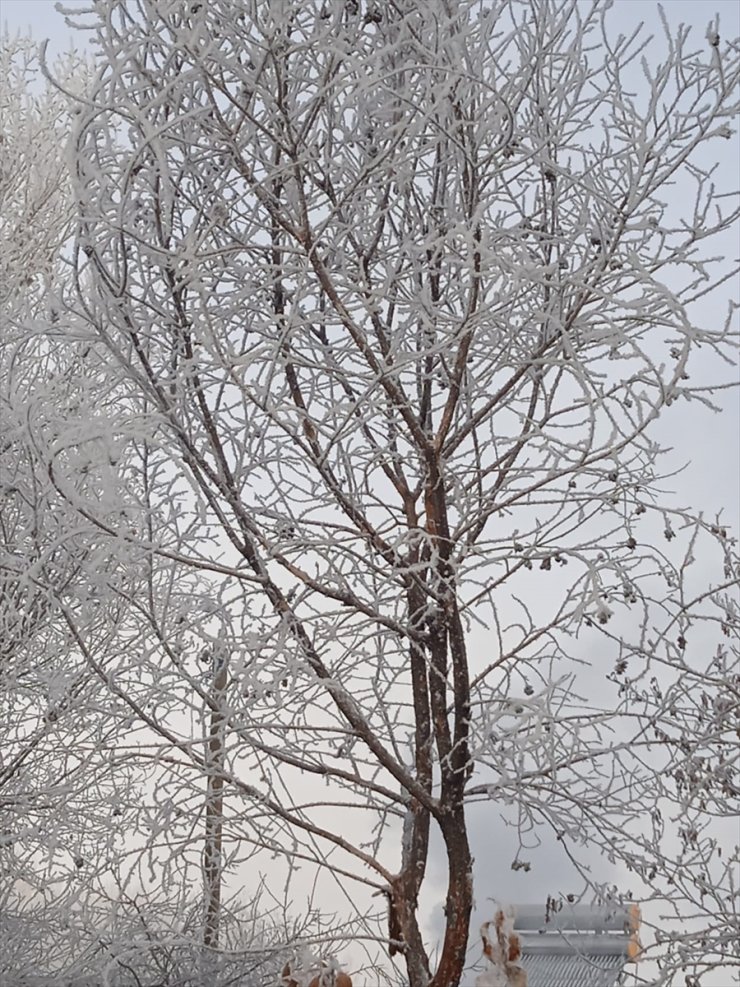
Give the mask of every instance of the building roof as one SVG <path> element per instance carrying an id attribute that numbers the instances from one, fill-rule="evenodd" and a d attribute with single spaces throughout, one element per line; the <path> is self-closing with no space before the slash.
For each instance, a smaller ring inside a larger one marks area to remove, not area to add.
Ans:
<path id="1" fill-rule="evenodd" d="M 623 982 L 625 964 L 635 959 L 640 948 L 636 935 L 639 924 L 639 910 L 635 907 L 564 906 L 555 912 L 532 906 L 520 906 L 516 911 L 514 926 L 521 939 L 522 955 L 520 962 L 527 974 L 527 987 L 616 987 Z"/>
<path id="2" fill-rule="evenodd" d="M 528 955 L 525 949 L 521 963 L 527 974 L 527 987 L 617 987 L 620 981 L 626 956 L 594 956 L 587 954 L 570 956 L 558 955 Z"/>

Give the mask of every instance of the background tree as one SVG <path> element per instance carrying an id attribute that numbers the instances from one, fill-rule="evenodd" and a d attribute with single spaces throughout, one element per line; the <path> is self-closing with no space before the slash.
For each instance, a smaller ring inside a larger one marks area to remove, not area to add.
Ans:
<path id="1" fill-rule="evenodd" d="M 63 789 L 70 805 L 80 806 L 83 788 L 73 754 L 66 758 L 59 738 L 90 683 L 75 665 L 54 615 L 50 584 L 64 591 L 80 569 L 85 552 L 60 517 L 63 507 L 36 461 L 31 432 L 38 425 L 48 426 L 60 409 L 80 400 L 75 383 L 70 386 L 71 361 L 55 353 L 46 338 L 50 324 L 58 322 L 61 314 L 59 252 L 71 233 L 72 221 L 69 175 L 57 151 L 69 132 L 68 103 L 57 92 L 39 87 L 39 66 L 31 40 L 3 38 L 0 47 L 0 87 L 3 127 L 0 142 L 0 303 L 2 310 L 0 333 L 0 694 L 1 710 L 0 810 L 2 822 L 2 871 L 3 955 L 0 970 L 13 969 L 16 957 L 22 965 L 39 963 L 60 921 L 41 894 L 35 864 Z M 60 75 L 66 76 L 69 66 L 59 66 Z"/>
<path id="2" fill-rule="evenodd" d="M 110 393 L 87 350 L 72 340 L 76 324 L 68 308 L 71 276 L 63 254 L 72 234 L 73 216 L 69 171 L 60 150 L 68 139 L 73 108 L 69 99 L 84 88 L 89 69 L 76 57 L 61 59 L 54 68 L 69 95 L 44 84 L 35 45 L 30 39 L 3 37 L 0 43 L 0 96 L 3 106 L 0 169 L 0 659 L 0 867 L 2 872 L 0 976 L 17 978 L 46 969 L 61 971 L 71 962 L 82 969 L 90 954 L 90 941 L 70 915 L 90 905 L 88 875 L 97 871 L 111 836 L 106 803 L 129 792 L 133 777 L 125 765 L 112 778 L 107 757 L 112 731 L 104 716 L 110 704 L 69 637 L 59 604 L 72 608 L 96 638 L 106 637 L 101 625 L 115 626 L 115 612 L 103 606 L 94 586 L 113 567 L 110 549 L 85 531 L 54 488 L 44 451 L 53 447 L 71 479 L 70 489 L 96 493 L 88 464 L 77 456 L 74 431 L 105 414 L 105 395 Z"/>
<path id="3" fill-rule="evenodd" d="M 68 607 L 64 612 L 77 649 L 140 733 L 128 754 L 133 765 L 154 757 L 159 771 L 146 846 L 152 866 L 181 888 L 203 841 L 191 835 L 206 797 L 205 895 L 200 918 L 207 953 L 216 947 L 220 920 L 238 917 L 234 884 L 268 867 L 292 899 L 305 863 L 315 875 L 321 922 L 347 912 L 355 941 L 383 942 L 402 958 L 411 987 L 456 985 L 463 974 L 473 902 L 473 864 L 468 835 L 470 804 L 511 807 L 522 835 L 548 827 L 599 898 L 613 894 L 586 869 L 595 849 L 634 872 L 633 894 L 693 911 L 697 937 L 664 926 L 661 983 L 692 963 L 697 972 L 731 960 L 733 863 L 720 855 L 716 824 L 735 788 L 737 686 L 731 652 L 737 624 L 737 559 L 722 521 L 675 507 L 663 493 L 655 422 L 680 400 L 710 400 L 736 342 L 729 323 L 707 326 L 701 306 L 730 276 L 713 246 L 737 220 L 736 207 L 702 164 L 704 148 L 729 137 L 738 75 L 736 50 L 711 30 L 698 51 L 666 26 L 669 58 L 651 66 L 644 37 L 611 37 L 606 7 L 567 3 L 517 4 L 234 2 L 146 4 L 101 0 L 95 6 L 99 73 L 74 135 L 79 312 L 122 402 L 116 422 L 77 436 L 94 464 L 112 444 L 126 480 L 125 495 L 74 486 L 75 466 L 51 451 L 55 490 L 102 541 L 120 548 L 145 577 L 145 593 L 106 581 L 106 600 L 127 598 L 137 614 L 135 637 L 123 621 L 103 643 Z M 444 940 L 433 955 L 421 919 L 432 840 L 441 839 L 447 875 Z M 712 364 L 709 387 L 687 384 L 689 361 L 700 346 Z M 631 91 L 631 74 L 640 63 L 647 83 L 639 96 Z M 387 905 L 389 926 L 380 929 L 372 894 Z M 672 812 L 691 822 L 679 840 Z"/>
<path id="4" fill-rule="evenodd" d="M 89 68 L 77 58 L 62 59 L 53 67 L 58 86 L 45 85 L 35 44 L 28 39 L 4 37 L 0 46 L 0 93 L 3 127 L 0 144 L 0 542 L 0 981 L 21 984 L 44 973 L 61 978 L 92 978 L 96 983 L 116 969 L 133 984 L 159 977 L 168 984 L 194 982 L 199 966 L 191 926 L 199 930 L 200 897 L 186 879 L 163 892 L 160 873 L 141 887 L 140 868 L 151 848 L 151 768 L 140 726 L 105 677 L 105 663 L 115 658 L 117 648 L 136 646 L 136 614 L 130 602 L 146 584 L 141 558 L 122 550 L 81 518 L 76 506 L 93 501 L 99 518 L 133 519 L 126 472 L 111 441 L 111 422 L 120 417 L 127 395 L 97 359 L 94 341 L 72 304 L 70 254 L 73 214 L 69 171 L 63 153 L 78 95 L 89 81 Z M 278 968 L 274 950 L 258 944 L 270 915 L 243 908 L 239 938 L 227 929 L 228 940 L 242 955 L 221 964 L 223 974 L 263 979 Z M 63 497 L 59 494 L 56 472 L 65 478 Z"/>

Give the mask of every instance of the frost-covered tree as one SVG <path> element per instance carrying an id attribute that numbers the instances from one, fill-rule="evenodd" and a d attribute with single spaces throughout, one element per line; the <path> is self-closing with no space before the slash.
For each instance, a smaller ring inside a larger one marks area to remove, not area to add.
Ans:
<path id="1" fill-rule="evenodd" d="M 731 323 L 706 319 L 706 299 L 721 299 L 729 272 L 717 249 L 739 213 L 705 162 L 731 135 L 738 80 L 737 48 L 711 30 L 698 41 L 667 25 L 663 62 L 642 35 L 613 37 L 607 4 L 297 0 L 97 0 L 89 17 L 100 68 L 74 135 L 79 310 L 109 377 L 124 394 L 117 422 L 87 436 L 91 464 L 114 451 L 126 466 L 126 505 L 117 508 L 58 463 L 54 489 L 99 537 L 140 561 L 147 588 L 130 599 L 140 617 L 134 639 L 117 627 L 109 647 L 68 611 L 76 645 L 140 733 L 130 763 L 152 758 L 160 771 L 146 843 L 153 874 L 180 882 L 202 848 L 202 942 L 210 956 L 239 903 L 234 889 L 268 868 L 289 902 L 309 870 L 320 920 L 339 914 L 357 942 L 386 944 L 412 987 L 458 985 L 464 969 L 474 891 L 467 811 L 474 801 L 511 815 L 523 834 L 550 828 L 594 895 L 611 894 L 585 866 L 599 852 L 635 875 L 623 883 L 641 900 L 669 904 L 694 924 L 661 925 L 659 984 L 731 961 L 733 862 L 717 841 L 737 783 L 736 560 L 733 537 L 720 520 L 676 505 L 664 492 L 655 421 L 685 400 L 710 403 L 735 352 Z M 422 926 L 425 880 L 433 839 L 442 840 L 447 878 L 444 936 L 435 952 Z M 699 349 L 708 387 L 687 383 Z"/>
<path id="2" fill-rule="evenodd" d="M 0 44 L 0 92 L 2 127 L 0 142 L 0 745 L 0 843 L 2 938 L 0 969 L 3 974 L 21 964 L 39 962 L 54 924 L 45 900 L 34 897 L 41 868 L 34 866 L 44 836 L 48 838 L 52 816 L 61 802 L 80 805 L 80 779 L 60 742 L 67 720 L 87 686 L 86 676 L 73 668 L 62 630 L 53 615 L 53 587 L 62 588 L 78 575 L 86 553 L 72 532 L 76 524 L 68 517 L 65 529 L 62 506 L 35 454 L 33 436 L 40 423 L 48 424 L 79 398 L 65 357 L 59 358 L 45 337 L 50 326 L 61 318 L 59 254 L 73 227 L 69 177 L 58 151 L 69 135 L 69 105 L 59 93 L 39 85 L 40 67 L 31 40 L 4 38 Z M 57 825 L 64 831 L 69 817 Z"/>
<path id="3" fill-rule="evenodd" d="M 43 599 L 13 577 L 8 557 L 15 551 L 27 563 L 31 533 L 30 515 L 38 509 L 28 472 L 20 475 L 28 460 L 18 447 L 18 409 L 29 405 L 22 397 L 31 389 L 43 355 L 33 348 L 39 344 L 29 327 L 41 309 L 50 304 L 56 259 L 65 237 L 70 235 L 72 212 L 64 165 L 58 161 L 58 146 L 67 137 L 62 100 L 49 93 L 35 99 L 30 91 L 33 75 L 40 72 L 31 41 L 3 39 L 0 48 L 0 94 L 3 128 L 0 140 L 0 304 L 2 312 L 0 355 L 3 387 L 0 408 L 2 415 L 2 519 L 3 581 L 2 632 L 3 650 L 8 652 L 19 645 L 44 611 Z M 25 345 L 32 352 L 29 360 L 17 352 Z"/>
<path id="4" fill-rule="evenodd" d="M 63 965 L 73 951 L 84 952 L 69 931 L 69 913 L 88 891 L 86 877 L 108 840 L 104 804 L 111 791 L 128 789 L 129 773 L 125 767 L 113 779 L 104 747 L 112 732 L 101 716 L 108 707 L 108 690 L 102 691 L 68 635 L 59 600 L 81 612 L 92 586 L 109 566 L 111 553 L 97 534 L 91 539 L 55 488 L 47 451 L 54 448 L 72 479 L 71 489 L 92 491 L 70 436 L 83 418 L 87 427 L 103 409 L 110 386 L 70 336 L 73 318 L 68 308 L 72 277 L 63 255 L 74 228 L 69 170 L 60 151 L 67 143 L 73 106 L 69 99 L 86 85 L 87 67 L 72 56 L 54 66 L 70 95 L 44 84 L 36 47 L 29 39 L 4 37 L 0 42 L 0 92 L 2 127 L 0 142 L 0 752 L 0 980 Z M 91 613 L 100 634 L 102 609 L 90 600 Z"/>
<path id="5" fill-rule="evenodd" d="M 195 859 L 217 840 L 217 827 L 208 821 L 183 841 L 194 848 L 178 865 L 176 852 L 157 837 L 172 812 L 171 788 L 178 783 L 175 769 L 158 770 L 147 746 L 147 703 L 126 680 L 119 687 L 107 674 L 122 651 L 152 649 L 151 615 L 135 604 L 142 592 L 181 614 L 198 605 L 198 581 L 181 574 L 174 589 L 171 563 L 155 566 L 147 554 L 111 540 L 99 525 L 125 522 L 133 529 L 156 522 L 155 512 L 141 512 L 135 494 L 146 500 L 146 457 L 120 447 L 114 432 L 137 399 L 100 359 L 95 337 L 76 303 L 72 255 L 74 211 L 67 157 L 71 122 L 90 79 L 90 67 L 72 55 L 49 67 L 31 39 L 3 37 L 0 42 L 0 461 L 0 953 L 0 981 L 24 986 L 50 977 L 61 983 L 201 983 L 201 911 Z M 235 977 L 247 987 L 274 981 L 280 966 L 278 953 L 299 929 L 273 918 L 267 905 L 248 899 L 234 916 L 209 919 L 234 955 L 209 964 L 206 980 L 212 984 Z M 207 698 L 211 683 L 193 682 L 197 703 Z M 191 812 L 197 818 L 204 804 L 200 788 Z M 96 526 L 85 521 L 84 510 L 94 503 Z M 181 633 L 172 631 L 166 643 L 175 649 Z M 183 832 L 169 824 L 168 837 L 176 840 Z M 179 694 L 180 713 L 189 707 Z M 207 766 L 198 778 L 204 789 Z"/>

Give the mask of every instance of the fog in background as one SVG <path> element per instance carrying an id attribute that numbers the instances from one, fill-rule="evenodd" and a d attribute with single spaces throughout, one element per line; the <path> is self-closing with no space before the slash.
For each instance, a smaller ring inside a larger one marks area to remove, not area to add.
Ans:
<path id="1" fill-rule="evenodd" d="M 663 473 L 679 472 L 663 483 L 673 507 L 690 506 L 712 518 L 722 510 L 723 520 L 737 538 L 740 519 L 740 389 L 726 390 L 718 400 L 722 413 L 714 414 L 698 403 L 678 402 L 653 430 L 653 437 L 670 450 L 663 459 Z M 531 846 L 520 850 L 515 830 L 503 825 L 495 805 L 489 802 L 469 808 L 470 840 L 476 860 L 477 909 L 471 928 L 491 916 L 491 901 L 541 903 L 548 895 L 579 894 L 584 885 L 559 843 L 547 832 L 538 833 Z M 12 35 L 29 33 L 39 41 L 49 38 L 49 59 L 68 52 L 72 46 L 84 54 L 86 38 L 67 27 L 53 0 L 1 0 L 0 23 Z M 740 36 L 740 4 L 735 0 L 716 0 L 701 4 L 695 0 L 666 0 L 662 8 L 672 31 L 682 23 L 690 27 L 694 50 L 706 48 L 705 31 L 715 11 L 719 13 L 719 32 L 724 38 Z M 646 54 L 653 65 L 664 56 L 663 30 L 657 4 L 643 0 L 616 0 L 609 15 L 615 34 L 631 34 L 640 21 L 655 37 Z M 716 141 L 705 147 L 703 166 L 715 164 L 705 156 L 715 152 L 719 186 L 737 187 L 740 145 L 736 134 L 731 141 Z M 428 932 L 441 932 L 445 869 L 434 865 L 443 851 L 439 842 L 429 868 L 424 900 L 428 910 Z M 725 294 L 718 293 L 694 316 L 707 324 L 725 321 L 728 300 L 738 297 L 737 279 L 725 285 Z M 637 881 L 597 858 L 593 861 L 592 878 L 619 886 L 621 890 L 639 886 Z M 584 687 L 590 681 L 602 704 L 617 692 L 614 685 L 604 682 L 605 670 L 593 654 L 594 668 L 583 672 Z M 700 353 L 688 364 L 693 384 L 707 383 L 708 368 L 715 365 L 712 359 L 703 366 Z M 484 654 L 488 642 L 478 629 L 471 636 L 471 653 Z M 740 252 L 736 236 L 727 236 L 726 255 L 730 263 Z M 585 637 L 579 645 L 585 654 L 592 645 L 598 647 L 599 635 L 594 630 L 590 641 Z M 638 63 L 634 63 L 634 88 L 637 93 L 645 84 Z M 337 896 L 333 902 L 318 902 L 323 909 L 342 911 L 345 905 Z M 510 869 L 517 856 L 530 864 L 530 871 Z M 533 575 L 532 594 L 538 593 L 537 576 Z M 298 897 L 295 907 L 300 910 L 304 902 Z M 723 984 L 720 973 L 717 980 L 706 983 Z M 69 3 L 69 7 L 83 7 L 83 3 Z"/>

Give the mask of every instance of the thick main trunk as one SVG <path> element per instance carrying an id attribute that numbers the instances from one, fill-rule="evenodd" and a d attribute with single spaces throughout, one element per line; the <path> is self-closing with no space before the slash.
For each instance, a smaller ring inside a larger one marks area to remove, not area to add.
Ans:
<path id="1" fill-rule="evenodd" d="M 419 928 L 416 897 L 409 896 L 409 882 L 402 873 L 392 887 L 390 906 L 392 910 L 393 924 L 399 926 L 403 937 L 405 958 L 410 987 L 459 987 L 464 967 L 473 897 L 472 864 L 463 810 L 462 805 L 439 820 L 446 849 L 448 865 L 448 885 L 445 908 L 446 928 L 440 959 L 434 977 L 430 972 L 427 954 Z"/>
<path id="2" fill-rule="evenodd" d="M 405 946 L 405 957 L 406 968 L 409 980 L 409 987 L 428 987 L 431 978 L 428 959 L 418 922 L 417 905 L 416 899 L 409 899 L 406 890 L 406 882 L 399 878 L 397 884 L 393 887 L 390 906 L 394 912 L 396 922 L 402 933 Z"/>
<path id="3" fill-rule="evenodd" d="M 473 897 L 472 864 L 462 803 L 440 822 L 447 852 L 448 868 L 448 887 L 445 906 L 446 926 L 442 951 L 437 969 L 428 987 L 458 987 L 464 968 Z"/>
<path id="4" fill-rule="evenodd" d="M 427 987 L 458 987 L 464 968 L 473 896 L 472 867 L 463 802 L 465 783 L 471 769 L 468 746 L 470 718 L 470 689 L 465 637 L 456 594 L 456 575 L 447 509 L 445 485 L 438 452 L 430 446 L 427 450 L 427 474 L 425 492 L 426 527 L 433 549 L 428 586 L 436 598 L 434 607 L 427 617 L 428 645 L 427 683 L 431 724 L 439 761 L 440 781 L 439 807 L 431 811 L 441 829 L 447 854 L 448 884 L 445 908 L 446 924 L 444 940 L 436 972 Z M 407 955 L 411 985 L 415 987 L 410 964 L 412 957 Z M 452 711 L 449 702 L 450 684 L 453 692 Z"/>

